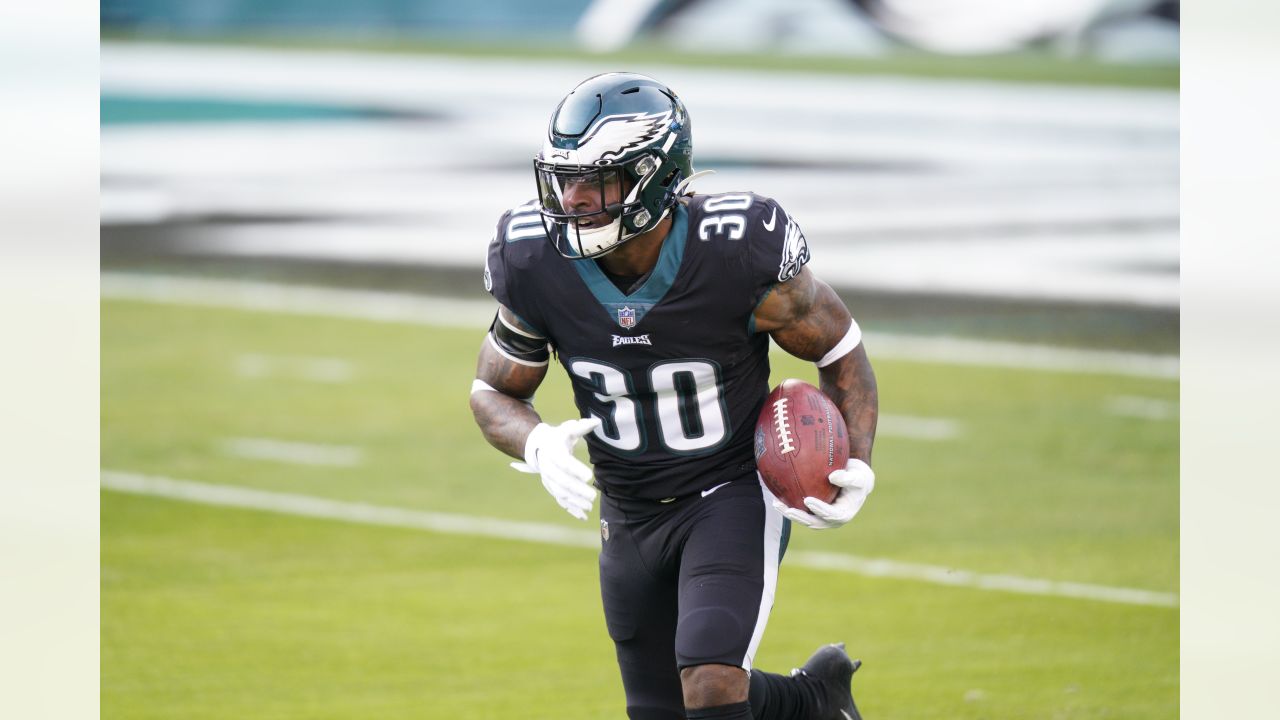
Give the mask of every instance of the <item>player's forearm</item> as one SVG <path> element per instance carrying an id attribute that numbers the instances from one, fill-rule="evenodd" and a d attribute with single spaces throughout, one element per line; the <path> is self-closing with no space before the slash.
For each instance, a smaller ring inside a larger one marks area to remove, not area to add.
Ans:
<path id="1" fill-rule="evenodd" d="M 862 345 L 858 346 L 836 362 L 819 369 L 820 389 L 834 401 L 844 417 L 849 435 L 849 455 L 870 464 L 878 416 L 878 395 L 874 373 Z"/>
<path id="2" fill-rule="evenodd" d="M 481 390 L 472 394 L 470 402 L 473 415 L 485 438 L 494 447 L 515 458 L 523 459 L 526 441 L 531 430 L 542 420 L 530 404 L 497 391 Z"/>

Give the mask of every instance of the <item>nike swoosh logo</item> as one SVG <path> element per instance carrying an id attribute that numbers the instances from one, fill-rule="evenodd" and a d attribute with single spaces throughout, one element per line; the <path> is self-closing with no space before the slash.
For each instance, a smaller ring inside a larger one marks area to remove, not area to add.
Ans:
<path id="1" fill-rule="evenodd" d="M 733 481 L 727 481 L 729 482 L 722 483 L 707 490 L 701 491 L 701 496 L 705 498 L 719 489 L 731 483 Z"/>
<path id="2" fill-rule="evenodd" d="M 854 720 L 852 716 L 846 711 L 842 709 L 840 711 L 846 720 Z"/>
<path id="3" fill-rule="evenodd" d="M 776 223 L 776 219 L 777 207 L 775 206 L 768 222 L 761 222 L 766 230 L 772 232 L 774 229 Z"/>

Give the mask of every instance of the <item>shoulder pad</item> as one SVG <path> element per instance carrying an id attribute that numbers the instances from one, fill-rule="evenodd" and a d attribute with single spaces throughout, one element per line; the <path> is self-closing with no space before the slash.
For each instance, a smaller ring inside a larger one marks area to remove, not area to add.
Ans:
<path id="1" fill-rule="evenodd" d="M 795 276 L 811 257 L 807 242 L 797 222 L 774 199 L 748 192 L 694 196 L 691 203 L 691 224 L 698 239 L 710 241 L 720 237 L 743 243 L 742 251 L 753 283 L 762 287 L 773 283 L 784 282 Z"/>
<path id="2" fill-rule="evenodd" d="M 535 199 L 507 211 L 502 215 L 496 230 L 496 237 L 504 242 L 514 242 L 532 239 L 545 239 L 546 235 L 540 214 L 540 203 Z"/>
<path id="3" fill-rule="evenodd" d="M 710 194 L 697 194 L 690 197 L 689 205 L 691 213 L 691 219 L 696 218 L 700 221 L 703 216 L 712 215 L 739 216 L 758 225 L 762 222 L 768 223 L 772 209 L 777 207 L 776 202 L 771 198 L 747 191 Z M 751 231 L 752 227 L 743 227 L 744 232 Z M 765 224 L 764 229 L 769 230 L 772 226 Z"/>
<path id="4" fill-rule="evenodd" d="M 488 246 L 483 275 L 484 289 L 495 297 L 499 302 L 535 327 L 543 327 L 536 305 L 529 297 L 529 279 L 539 279 L 538 265 L 560 259 L 547 240 L 537 200 L 533 200 L 502 213 Z M 518 282 L 516 276 L 524 278 L 524 282 Z"/>
<path id="5" fill-rule="evenodd" d="M 551 249 L 540 214 L 540 203 L 535 199 L 503 213 L 499 220 L 490 244 L 489 254 L 492 263 L 498 263 L 516 269 L 530 268 L 540 262 Z"/>

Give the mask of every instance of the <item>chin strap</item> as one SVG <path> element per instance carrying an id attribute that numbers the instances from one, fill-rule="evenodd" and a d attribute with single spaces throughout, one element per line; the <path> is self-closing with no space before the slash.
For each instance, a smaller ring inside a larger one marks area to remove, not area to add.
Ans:
<path id="1" fill-rule="evenodd" d="M 713 174 L 715 170 L 705 170 L 695 172 L 680 182 L 673 191 L 673 195 L 680 196 L 693 180 L 702 176 Z"/>

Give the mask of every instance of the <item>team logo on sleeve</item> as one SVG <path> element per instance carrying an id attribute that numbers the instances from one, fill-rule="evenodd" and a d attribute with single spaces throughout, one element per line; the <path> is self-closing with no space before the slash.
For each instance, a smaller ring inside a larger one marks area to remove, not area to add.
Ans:
<path id="1" fill-rule="evenodd" d="M 488 258 L 486 257 L 485 265 L 483 275 L 483 281 L 486 292 L 492 292 L 493 283 L 492 281 L 492 277 L 489 266 Z"/>
<path id="2" fill-rule="evenodd" d="M 636 311 L 632 308 L 625 306 L 618 309 L 617 314 L 618 324 L 625 329 L 629 329 L 635 326 L 636 322 Z"/>
<path id="3" fill-rule="evenodd" d="M 798 274 L 803 265 L 810 260 L 810 255 L 806 240 L 797 223 L 788 217 L 786 228 L 781 260 L 779 267 L 778 282 L 785 282 Z"/>

